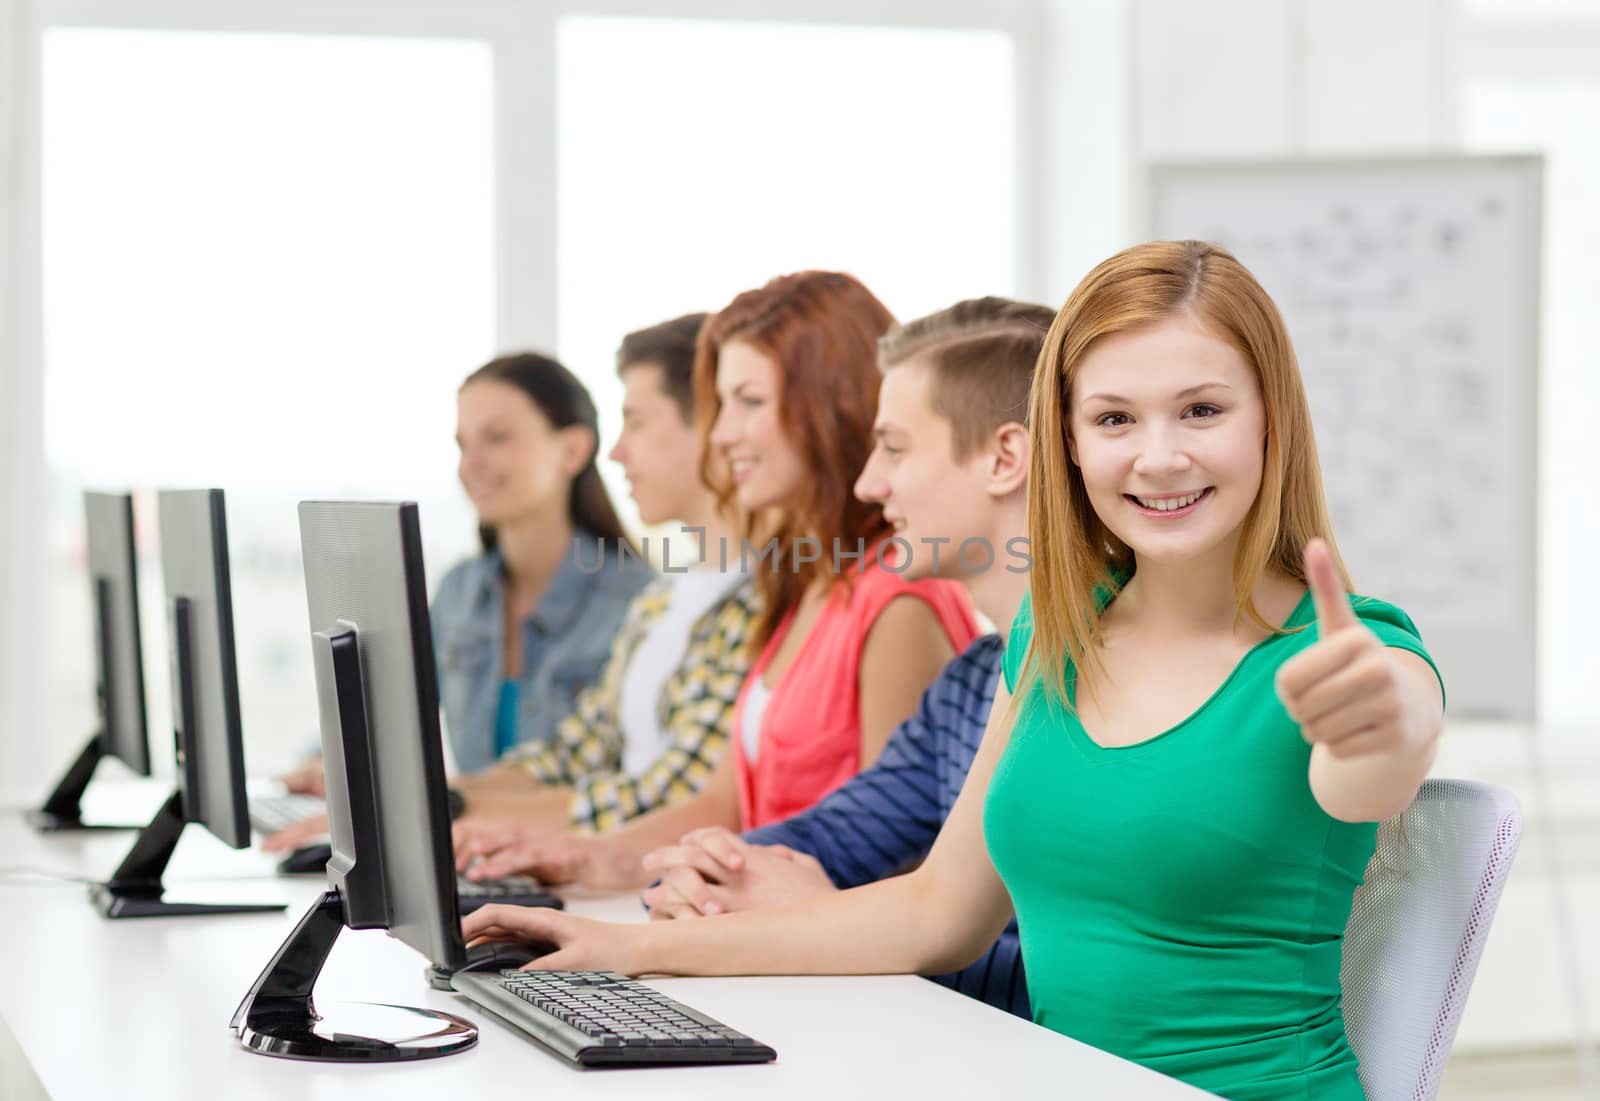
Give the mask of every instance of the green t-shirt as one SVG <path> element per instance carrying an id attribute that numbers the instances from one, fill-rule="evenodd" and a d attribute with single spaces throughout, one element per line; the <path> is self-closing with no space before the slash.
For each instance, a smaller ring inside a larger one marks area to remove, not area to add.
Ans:
<path id="1" fill-rule="evenodd" d="M 1236 1101 L 1363 1098 L 1341 1017 L 1340 952 L 1354 892 L 1374 849 L 1377 825 L 1338 822 L 1320 809 L 1308 785 L 1309 747 L 1275 695 L 1274 675 L 1281 664 L 1316 640 L 1314 604 L 1307 593 L 1284 625 L 1308 630 L 1269 637 L 1250 650 L 1214 694 L 1183 722 L 1150 740 L 1120 748 L 1101 748 L 1038 683 L 1023 703 L 986 795 L 984 826 L 988 849 L 1015 905 L 1035 1022 Z M 1427 656 L 1413 623 L 1399 608 L 1370 598 L 1351 598 L 1358 617 L 1386 644 Z M 1013 623 L 1002 668 L 1013 692 L 1033 626 L 1031 600 L 1025 600 Z"/>

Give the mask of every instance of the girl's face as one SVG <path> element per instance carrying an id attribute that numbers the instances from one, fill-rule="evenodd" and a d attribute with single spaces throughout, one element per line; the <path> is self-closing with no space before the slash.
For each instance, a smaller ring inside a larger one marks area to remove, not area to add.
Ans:
<path id="1" fill-rule="evenodd" d="M 1240 353 L 1187 314 L 1097 340 L 1080 364 L 1069 393 L 1068 444 L 1072 460 L 1079 468 L 1093 509 L 1108 529 L 1131 548 L 1140 561 L 1188 561 L 1234 543 L 1259 490 L 1263 476 L 1266 413 L 1255 372 Z"/>
<path id="2" fill-rule="evenodd" d="M 710 447 L 727 462 L 740 507 L 748 511 L 791 505 L 801 496 L 808 476 L 804 458 L 787 435 L 779 416 L 781 378 L 778 366 L 769 356 L 746 342 L 735 339 L 724 344 L 719 351 L 716 381 L 719 409 L 709 437 Z"/>
<path id="3" fill-rule="evenodd" d="M 570 485 L 587 460 L 588 434 L 583 428 L 556 429 L 533 400 L 519 386 L 494 379 L 478 379 L 459 390 L 456 440 L 459 448 L 458 476 L 482 524 L 493 526 L 522 517 L 566 507 Z"/>

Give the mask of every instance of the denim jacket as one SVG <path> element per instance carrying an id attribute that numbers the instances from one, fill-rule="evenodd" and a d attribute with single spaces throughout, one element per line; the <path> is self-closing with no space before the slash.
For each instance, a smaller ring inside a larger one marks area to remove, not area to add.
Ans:
<path id="1" fill-rule="evenodd" d="M 519 679 L 518 744 L 551 740 L 557 724 L 574 710 L 579 692 L 598 677 L 629 602 L 654 577 L 654 570 L 632 554 L 619 554 L 615 543 L 606 542 L 601 552 L 593 535 L 579 532 L 533 614 L 523 621 L 524 667 Z M 495 721 L 504 669 L 504 591 L 502 558 L 495 550 L 454 566 L 440 582 L 431 607 L 433 638 L 445 728 L 460 771 L 479 772 L 495 763 Z"/>

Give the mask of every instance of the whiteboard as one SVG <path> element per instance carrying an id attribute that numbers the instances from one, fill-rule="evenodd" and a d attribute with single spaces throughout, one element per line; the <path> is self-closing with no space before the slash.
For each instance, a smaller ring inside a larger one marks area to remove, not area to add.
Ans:
<path id="1" fill-rule="evenodd" d="M 1165 164 L 1151 168 L 1152 237 L 1221 243 L 1255 274 L 1284 314 L 1306 382 L 1335 533 L 1357 591 L 1393 602 L 1411 614 L 1443 674 L 1450 714 L 1532 719 L 1535 710 L 1538 322 L 1541 263 L 1541 157 L 1453 157 Z"/>

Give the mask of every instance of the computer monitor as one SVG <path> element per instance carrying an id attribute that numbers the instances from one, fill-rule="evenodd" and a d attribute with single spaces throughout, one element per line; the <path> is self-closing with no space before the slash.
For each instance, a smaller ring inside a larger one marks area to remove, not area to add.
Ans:
<path id="1" fill-rule="evenodd" d="M 272 1056 L 312 1060 L 387 1061 L 445 1056 L 475 1044 L 477 1028 L 459 1017 L 425 1009 L 374 1005 L 312 1005 L 312 987 L 342 928 L 383 929 L 451 972 L 467 963 L 460 927 L 434 664 L 417 507 L 414 503 L 302 502 L 298 512 L 317 690 L 332 852 L 327 867 L 329 890 L 313 905 L 253 985 L 231 1022 L 246 1049 Z"/>
<path id="2" fill-rule="evenodd" d="M 158 501 L 167 620 L 177 788 L 139 837 L 111 879 L 91 886 L 91 897 L 106 917 L 116 918 L 280 911 L 284 904 L 180 902 L 167 899 L 161 877 L 187 823 L 198 822 L 230 847 L 245 848 L 250 842 L 238 692 L 224 500 L 222 490 L 160 491 Z"/>
<path id="3" fill-rule="evenodd" d="M 92 598 L 98 728 L 42 805 L 28 814 L 30 822 L 41 831 L 96 829 L 132 829 L 136 826 L 85 823 L 81 816 L 80 801 L 102 757 L 116 757 L 135 773 L 148 776 L 151 770 L 142 659 L 132 495 L 128 493 L 85 492 L 84 499 L 87 534 L 87 562 Z"/>

